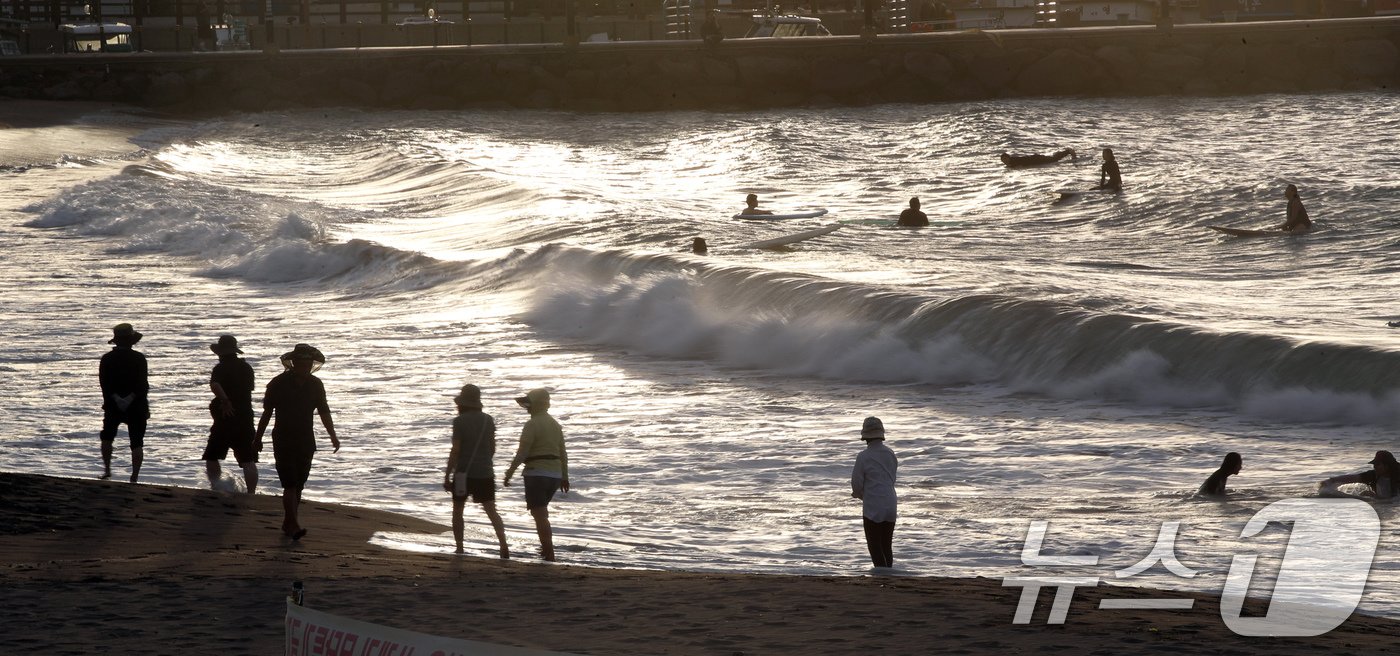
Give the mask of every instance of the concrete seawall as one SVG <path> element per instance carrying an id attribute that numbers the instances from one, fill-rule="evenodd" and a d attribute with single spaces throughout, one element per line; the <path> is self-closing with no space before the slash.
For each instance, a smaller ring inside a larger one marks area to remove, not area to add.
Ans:
<path id="1" fill-rule="evenodd" d="M 855 37 L 750 40 L 730 39 L 710 47 L 695 41 L 585 43 L 572 47 L 557 45 L 472 46 L 197 53 L 86 54 L 0 58 L 0 97 L 121 101 L 170 111 L 197 112 L 339 106 L 427 109 L 485 106 L 611 110 L 648 110 L 922 102 L 1050 95 L 1112 96 L 1169 94 L 1185 95 L 1393 88 L 1400 86 L 1400 17 L 1316 21 L 1185 25 L 1166 30 L 1145 26 L 888 35 L 870 39 Z"/>

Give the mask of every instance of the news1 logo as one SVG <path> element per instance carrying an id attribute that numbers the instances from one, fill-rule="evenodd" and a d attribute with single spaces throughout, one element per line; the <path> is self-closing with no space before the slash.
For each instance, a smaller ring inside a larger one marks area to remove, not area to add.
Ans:
<path id="1" fill-rule="evenodd" d="M 1278 500 L 1255 513 L 1241 531 L 1242 540 L 1256 536 L 1271 523 L 1291 524 L 1291 532 L 1275 580 L 1265 617 L 1243 617 L 1241 611 L 1255 573 L 1259 554 L 1234 554 L 1221 596 L 1220 613 L 1223 621 L 1234 633 L 1245 636 L 1309 637 L 1323 634 L 1339 626 L 1352 614 L 1362 597 L 1380 535 L 1380 519 L 1370 504 L 1358 499 L 1310 498 Z M 1098 576 L 1016 576 L 1003 578 L 1003 587 L 1023 588 L 1012 623 L 1028 624 L 1042 587 L 1056 588 L 1047 624 L 1064 624 L 1075 588 L 1098 585 Z M 1113 572 L 1114 579 L 1127 579 L 1160 564 L 1176 577 L 1193 578 L 1197 573 L 1176 559 L 1174 544 L 1180 522 L 1163 522 L 1152 552 L 1138 564 Z M 1033 567 L 1097 566 L 1098 555 L 1046 555 L 1039 553 L 1050 524 L 1046 520 L 1031 521 L 1021 555 L 1022 564 Z M 1196 601 L 1190 598 L 1154 598 L 1146 599 L 1101 599 L 1098 609 L 1190 609 Z"/>

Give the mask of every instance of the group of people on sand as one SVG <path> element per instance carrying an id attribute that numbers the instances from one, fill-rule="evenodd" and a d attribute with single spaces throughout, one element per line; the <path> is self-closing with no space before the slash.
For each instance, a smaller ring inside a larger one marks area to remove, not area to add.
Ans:
<path id="1" fill-rule="evenodd" d="M 284 370 L 268 382 L 262 399 L 263 411 L 254 428 L 254 372 L 234 335 L 222 335 L 209 348 L 219 358 L 210 375 L 212 425 L 202 458 L 212 487 L 222 476 L 220 463 L 232 452 L 243 473 L 248 493 L 257 491 L 259 454 L 270 422 L 276 471 L 283 490 L 283 535 L 298 541 L 308 533 L 299 523 L 298 510 L 317 447 L 313 417 L 319 416 L 335 453 L 341 448 L 322 381 L 314 375 L 327 360 L 320 350 L 308 344 L 299 344 L 279 358 Z M 453 498 L 453 531 L 458 554 L 463 552 L 463 507 L 469 498 L 482 506 L 496 531 L 502 558 L 509 558 L 503 523 L 495 507 L 494 457 L 496 425 L 492 417 L 482 412 L 480 389 L 466 384 L 454 399 L 459 413 L 453 423 L 452 445 L 443 485 Z M 143 461 L 144 437 L 150 415 L 148 369 L 146 356 L 133 348 L 144 336 L 127 322 L 113 327 L 112 349 L 100 358 L 99 381 L 103 397 L 103 425 L 100 434 L 104 479 L 110 478 L 114 439 L 121 425 L 126 425 L 132 456 L 131 483 L 137 482 Z M 534 389 L 515 401 L 531 415 L 523 426 L 518 450 L 501 483 L 508 487 L 517 469 L 522 466 L 527 507 L 535 521 L 544 560 L 555 560 L 547 507 L 557 491 L 569 491 L 567 458 L 561 426 L 549 415 L 550 395 L 546 389 Z"/>
<path id="2" fill-rule="evenodd" d="M 1372 464 L 1372 469 L 1355 473 L 1331 477 L 1318 483 L 1318 491 L 1333 491 L 1338 485 L 1351 484 L 1359 484 L 1365 486 L 1366 490 L 1362 496 L 1371 496 L 1381 499 L 1389 499 L 1400 496 L 1400 463 L 1390 451 L 1379 450 L 1368 464 Z M 1230 452 L 1224 458 L 1220 467 L 1207 478 L 1198 490 L 1198 495 L 1218 497 L 1226 496 L 1226 485 L 1228 478 L 1241 472 L 1243 463 L 1242 456 L 1236 452 Z"/>

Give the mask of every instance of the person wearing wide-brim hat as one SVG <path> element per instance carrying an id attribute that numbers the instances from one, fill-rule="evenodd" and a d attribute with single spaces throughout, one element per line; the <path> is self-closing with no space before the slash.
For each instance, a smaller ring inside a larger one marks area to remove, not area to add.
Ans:
<path id="1" fill-rule="evenodd" d="M 237 357 L 243 353 L 235 336 L 224 334 L 208 348 L 220 358 L 211 373 L 210 388 L 214 396 L 209 407 L 213 423 L 202 458 L 206 463 L 206 472 L 212 486 L 216 485 L 222 474 L 220 463 L 232 449 L 236 460 L 243 471 L 247 492 L 254 493 L 258 482 L 258 455 L 253 443 L 254 427 L 254 414 L 251 397 L 255 386 L 254 370 L 244 359 Z"/>
<path id="2" fill-rule="evenodd" d="M 529 413 L 530 417 L 523 426 L 517 451 L 503 478 L 503 486 L 509 487 L 511 478 L 519 466 L 524 466 L 523 474 L 526 505 L 535 522 L 541 545 L 541 557 L 547 561 L 555 561 L 549 512 L 549 505 L 557 491 L 570 491 L 568 469 L 568 457 L 561 426 L 549 413 L 551 399 L 549 391 L 543 388 L 529 390 L 526 395 L 515 399 L 518 404 Z"/>
<path id="3" fill-rule="evenodd" d="M 453 422 L 452 445 L 447 464 L 443 487 L 453 495 L 452 524 L 457 553 L 464 553 L 464 523 L 463 512 L 466 501 L 470 498 L 480 505 L 490 521 L 498 539 L 500 558 L 510 558 L 503 522 L 495 506 L 496 497 L 493 458 L 495 451 L 496 426 L 492 416 L 482 411 L 481 390 L 474 384 L 465 384 L 453 399 L 458 412 Z"/>
<path id="4" fill-rule="evenodd" d="M 1371 470 L 1329 478 L 1319 483 L 1319 488 L 1330 488 L 1338 485 L 1359 483 L 1370 487 L 1369 492 L 1376 497 L 1386 499 L 1400 497 L 1400 463 L 1390 451 L 1380 449 L 1369 463 L 1373 466 Z"/>
<path id="5" fill-rule="evenodd" d="M 102 392 L 104 417 L 100 437 L 104 472 L 101 478 L 110 478 L 114 438 L 121 424 L 126 424 L 131 451 L 132 471 L 129 482 L 137 482 L 143 459 L 144 436 L 149 418 L 149 395 L 148 368 L 145 356 L 132 348 L 143 336 L 129 323 L 120 323 L 113 328 L 113 337 L 107 341 L 114 347 L 100 358 L 99 381 Z"/>
<path id="6" fill-rule="evenodd" d="M 860 436 L 868 445 L 858 455 L 852 474 L 852 497 L 862 500 L 863 525 L 868 549 L 874 567 L 893 567 L 892 539 L 897 517 L 897 496 L 895 490 L 898 463 L 896 454 L 884 444 L 885 434 L 883 423 L 879 418 L 871 416 L 864 419 Z"/>
<path id="7" fill-rule="evenodd" d="M 300 526 L 297 512 L 316 449 L 313 414 L 319 415 L 335 452 L 340 448 L 323 384 L 313 373 L 327 359 L 319 350 L 307 344 L 299 344 L 280 358 L 286 370 L 268 382 L 263 401 L 264 409 L 257 428 L 254 447 L 261 452 L 265 430 L 270 420 L 276 420 L 272 433 L 275 465 L 283 490 L 284 521 L 282 527 L 284 534 L 294 540 L 304 537 L 308 531 Z"/>

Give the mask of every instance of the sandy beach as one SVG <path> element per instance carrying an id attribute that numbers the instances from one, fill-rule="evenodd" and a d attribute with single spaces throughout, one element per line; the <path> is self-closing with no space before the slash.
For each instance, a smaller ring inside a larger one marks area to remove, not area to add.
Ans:
<path id="1" fill-rule="evenodd" d="M 279 535 L 279 498 L 271 495 L 228 495 L 203 490 L 0 473 L 0 619 L 7 653 L 275 654 L 283 648 L 283 600 L 292 580 L 304 580 L 307 606 L 343 616 L 431 634 L 526 647 L 593 654 L 637 654 L 1078 653 L 1374 654 L 1394 651 L 1395 622 L 1357 615 L 1327 635 L 1306 639 L 1244 638 L 1223 626 L 1214 600 L 1201 599 L 1191 611 L 1100 611 L 1096 603 L 1104 596 L 1142 598 L 1146 591 L 1100 588 L 1077 592 L 1066 625 L 1045 626 L 1050 592 L 1044 592 L 1031 625 L 1010 624 L 1020 589 L 1003 587 L 998 579 L 767 576 L 594 569 L 472 556 L 428 555 L 387 550 L 366 542 L 375 531 L 442 533 L 446 527 L 408 517 L 338 505 L 307 503 L 302 514 L 310 535 L 296 543 Z"/>

